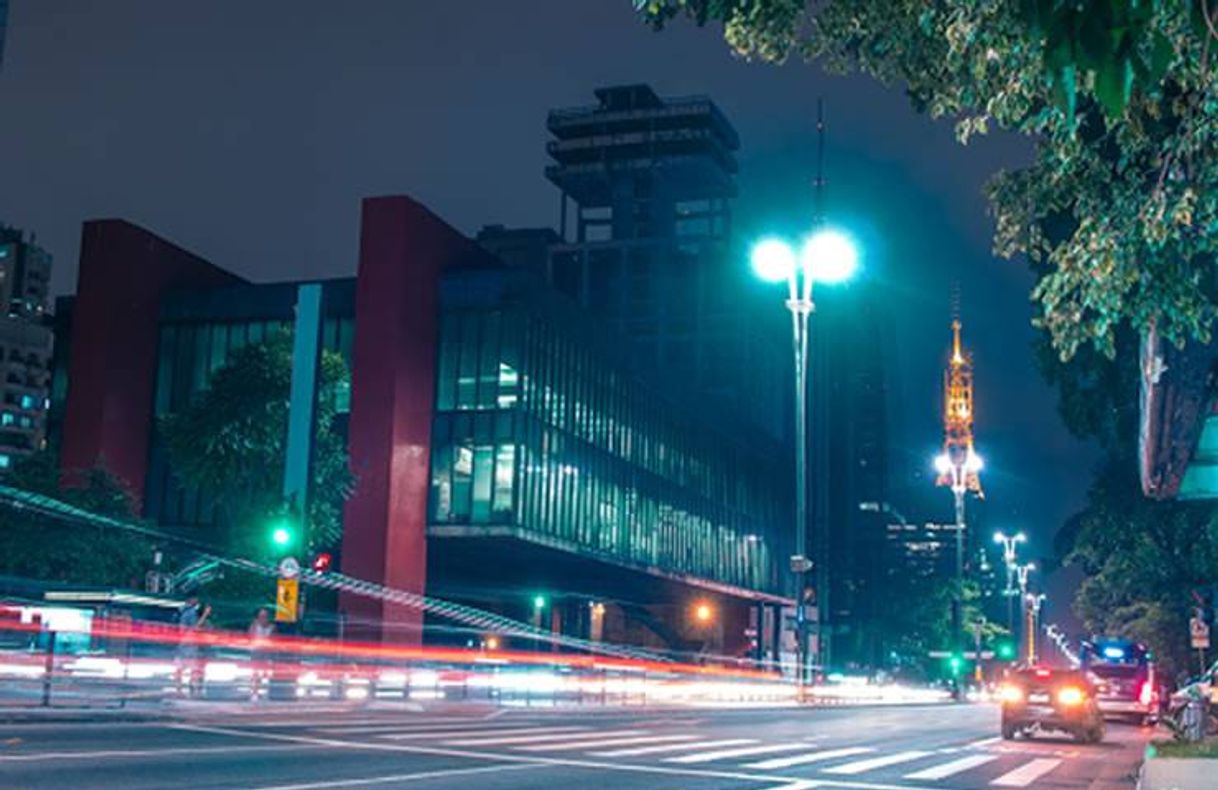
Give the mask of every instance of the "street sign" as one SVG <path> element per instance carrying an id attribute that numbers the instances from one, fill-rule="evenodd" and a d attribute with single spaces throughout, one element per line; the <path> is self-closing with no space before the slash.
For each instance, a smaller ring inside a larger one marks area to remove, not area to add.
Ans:
<path id="1" fill-rule="evenodd" d="M 949 658 L 954 654 L 950 651 L 942 650 L 933 650 L 928 652 L 928 657 L 942 659 Z M 979 654 L 975 651 L 965 651 L 958 654 L 964 659 L 969 660 L 977 660 Z M 982 650 L 980 653 L 980 660 L 992 660 L 995 656 L 994 652 L 990 650 Z"/>
<path id="2" fill-rule="evenodd" d="M 285 557 L 279 564 L 279 572 L 281 579 L 290 580 L 298 578 L 300 571 L 300 566 L 298 561 L 293 557 Z"/>
<path id="3" fill-rule="evenodd" d="M 792 573 L 800 574 L 810 571 L 814 565 L 813 561 L 802 555 L 793 555 L 790 559 L 790 568 Z"/>
<path id="4" fill-rule="evenodd" d="M 1210 635 L 1209 626 L 1201 619 L 1197 617 L 1192 617 L 1189 622 L 1191 643 L 1192 649 L 1208 649 L 1210 646 Z"/>
<path id="5" fill-rule="evenodd" d="M 282 579 L 278 579 L 275 619 L 278 622 L 294 623 L 298 618 L 299 596 L 299 583 L 297 579 Z"/>

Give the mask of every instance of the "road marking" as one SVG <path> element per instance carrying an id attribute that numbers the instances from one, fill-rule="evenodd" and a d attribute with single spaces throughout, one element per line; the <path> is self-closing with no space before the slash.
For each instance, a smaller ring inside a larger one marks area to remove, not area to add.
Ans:
<path id="1" fill-rule="evenodd" d="M 455 746 L 492 746 L 534 743 L 545 741 L 555 741 L 609 737 L 621 737 L 642 735 L 646 732 L 642 730 L 629 730 L 607 731 L 599 733 L 591 733 L 585 728 L 575 728 L 579 731 L 562 733 L 507 735 L 496 737 L 467 738 L 448 741 L 444 741 L 444 745 Z"/>
<path id="2" fill-rule="evenodd" d="M 492 743 L 499 739 L 509 739 L 517 737 L 534 736 L 544 737 L 577 732 L 582 735 L 587 735 L 587 727 L 572 726 L 568 727 L 512 728 L 477 730 L 467 730 L 422 732 L 410 731 L 398 733 L 392 732 L 378 733 L 376 737 L 388 740 L 418 740 L 451 738 L 468 739 L 470 744 L 485 743 Z M 467 742 L 461 739 L 460 743 Z"/>
<path id="3" fill-rule="evenodd" d="M 171 724 L 167 728 L 186 731 L 311 745 L 324 748 L 403 753 L 485 760 L 500 763 L 520 763 L 661 776 L 721 779 L 754 783 L 794 782 L 807 781 L 797 777 L 780 776 L 755 773 L 695 768 L 681 768 L 650 764 L 638 764 L 569 758 L 475 751 L 414 744 L 345 741 L 337 739 L 268 732 L 250 733 L 235 729 L 207 725 Z M 857 790 L 935 790 L 935 788 L 903 784 L 897 785 L 836 780 L 828 784 L 835 788 L 853 788 Z"/>
<path id="4" fill-rule="evenodd" d="M 546 743 L 535 745 L 518 746 L 514 748 L 522 751 L 557 751 L 600 748 L 645 743 L 653 743 L 667 741 L 687 741 L 695 739 L 695 735 L 684 734 L 680 735 L 663 736 L 647 735 L 635 737 L 587 740 L 565 743 Z"/>
<path id="5" fill-rule="evenodd" d="M 825 773 L 844 775 L 853 775 L 888 766 L 919 759 L 933 753 L 932 752 L 911 750 L 844 764 L 827 769 Z"/>
<path id="6" fill-rule="evenodd" d="M 338 726 L 312 727 L 313 731 L 329 734 L 374 734 L 382 732 L 432 731 L 445 730 L 466 730 L 471 729 L 483 731 L 497 731 L 510 729 L 527 725 L 520 724 L 494 723 L 482 723 L 479 719 L 461 722 L 448 722 L 435 724 L 415 722 L 405 722 L 396 724 L 384 723 L 372 726 Z"/>
<path id="7" fill-rule="evenodd" d="M 939 780 L 998 759 L 998 755 L 972 755 L 960 758 L 906 775 L 904 779 L 919 780 Z"/>
<path id="8" fill-rule="evenodd" d="M 45 752 L 0 755 L 0 762 L 32 762 L 46 760 L 86 759 L 129 758 L 165 755 L 169 756 L 182 755 L 199 755 L 232 752 L 255 752 L 278 751 L 303 748 L 303 746 L 234 745 L 225 747 L 213 746 L 189 747 L 175 747 L 159 749 L 141 749 Z"/>
<path id="9" fill-rule="evenodd" d="M 623 749 L 590 753 L 594 756 L 606 757 L 635 756 L 674 751 L 688 750 L 702 748 L 715 748 L 753 744 L 759 743 L 754 739 L 723 739 L 725 740 L 707 741 L 696 743 L 683 743 Z"/>
<path id="10" fill-rule="evenodd" d="M 348 779 L 329 780 L 322 782 L 285 785 L 270 785 L 254 788 L 250 790 L 319 790 L 325 788 L 362 786 L 457 776 L 545 768 L 549 766 L 530 764 L 515 764 L 513 765 L 493 765 L 474 768 L 446 769 L 412 773 Z"/>
<path id="11" fill-rule="evenodd" d="M 868 747 L 847 747 L 843 748 L 820 751 L 789 757 L 775 758 L 748 764 L 744 767 L 766 770 L 779 769 L 844 757 L 849 757 L 861 754 L 874 752 L 875 749 Z"/>
<path id="12" fill-rule="evenodd" d="M 764 790 L 810 790 L 813 788 L 823 787 L 825 783 L 815 780 L 801 780 L 790 783 L 766 788 Z"/>
<path id="13" fill-rule="evenodd" d="M 1003 739 L 999 736 L 983 739 L 966 744 L 964 748 L 982 748 L 1002 741 Z"/>
<path id="14" fill-rule="evenodd" d="M 807 748 L 808 744 L 794 743 L 796 744 L 773 744 L 726 749 L 668 758 L 664 762 L 687 764 L 694 764 L 732 758 L 741 757 Z"/>
<path id="15" fill-rule="evenodd" d="M 1024 765 L 1001 776 L 991 782 L 992 786 L 1015 787 L 1024 787 L 1030 785 L 1040 777 L 1053 770 L 1062 763 L 1062 759 L 1050 758 L 1033 759 Z"/>

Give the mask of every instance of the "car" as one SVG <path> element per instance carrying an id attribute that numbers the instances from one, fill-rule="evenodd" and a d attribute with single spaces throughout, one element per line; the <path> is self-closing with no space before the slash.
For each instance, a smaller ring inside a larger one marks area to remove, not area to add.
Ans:
<path id="1" fill-rule="evenodd" d="M 1105 731 L 1104 719 L 1099 708 L 1094 688 L 1083 671 L 1040 666 L 1017 669 L 1009 675 L 999 693 L 1002 708 L 1001 731 L 1003 739 L 1010 740 L 1020 735 L 1027 737 L 1037 732 L 1048 731 L 1066 732 L 1081 742 L 1098 743 L 1103 739 Z"/>
<path id="2" fill-rule="evenodd" d="M 1158 719 L 1162 698 L 1158 683 L 1156 669 L 1150 650 L 1144 645 L 1127 640 L 1112 638 L 1098 638 L 1083 643 L 1081 658 L 1082 667 L 1092 679 L 1095 686 L 1099 708 L 1106 719 L 1118 719 L 1151 725 Z"/>

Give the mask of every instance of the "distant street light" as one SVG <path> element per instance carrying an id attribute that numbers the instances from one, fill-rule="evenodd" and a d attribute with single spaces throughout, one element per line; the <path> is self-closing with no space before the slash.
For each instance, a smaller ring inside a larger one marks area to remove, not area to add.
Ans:
<path id="1" fill-rule="evenodd" d="M 1029 665 L 1034 664 L 1037 658 L 1037 647 L 1036 643 L 1037 625 L 1041 607 L 1046 597 L 1045 593 L 1028 593 L 1024 597 L 1026 620 L 1025 629 L 1027 634 L 1026 639 L 1026 660 Z"/>
<path id="2" fill-rule="evenodd" d="M 700 623 L 709 623 L 713 617 L 713 609 L 708 605 L 704 603 L 696 606 L 694 613 L 696 620 Z"/>
<path id="3" fill-rule="evenodd" d="M 795 367 L 796 513 L 794 552 L 791 558 L 791 570 L 795 577 L 796 602 L 797 683 L 801 688 L 807 679 L 807 619 L 803 598 L 804 576 L 813 566 L 807 555 L 807 415 L 808 320 L 814 309 L 813 284 L 818 281 L 826 284 L 844 281 L 853 275 L 858 265 L 858 249 L 848 235 L 834 229 L 822 227 L 806 239 L 799 256 L 785 240 L 774 238 L 762 240 L 751 251 L 751 266 L 760 279 L 774 283 L 787 281 L 788 297 L 785 304 L 792 315 Z"/>
<path id="4" fill-rule="evenodd" d="M 1021 531 L 1012 536 L 1008 536 L 999 530 L 994 536 L 994 542 L 1003 545 L 1003 557 L 1007 578 L 1004 593 L 1008 602 L 1008 630 L 1014 633 L 1014 599 L 1016 594 L 1015 583 L 1016 549 L 1018 544 L 1023 543 L 1027 541 L 1026 535 Z"/>

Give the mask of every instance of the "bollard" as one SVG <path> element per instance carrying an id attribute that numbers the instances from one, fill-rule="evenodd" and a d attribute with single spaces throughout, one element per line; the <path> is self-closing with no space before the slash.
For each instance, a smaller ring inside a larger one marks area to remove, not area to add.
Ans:
<path id="1" fill-rule="evenodd" d="M 54 668 L 54 656 L 56 641 L 56 632 L 52 630 L 48 632 L 48 641 L 45 658 L 42 697 L 41 703 L 42 707 L 49 707 L 51 700 L 52 683 Z"/>

